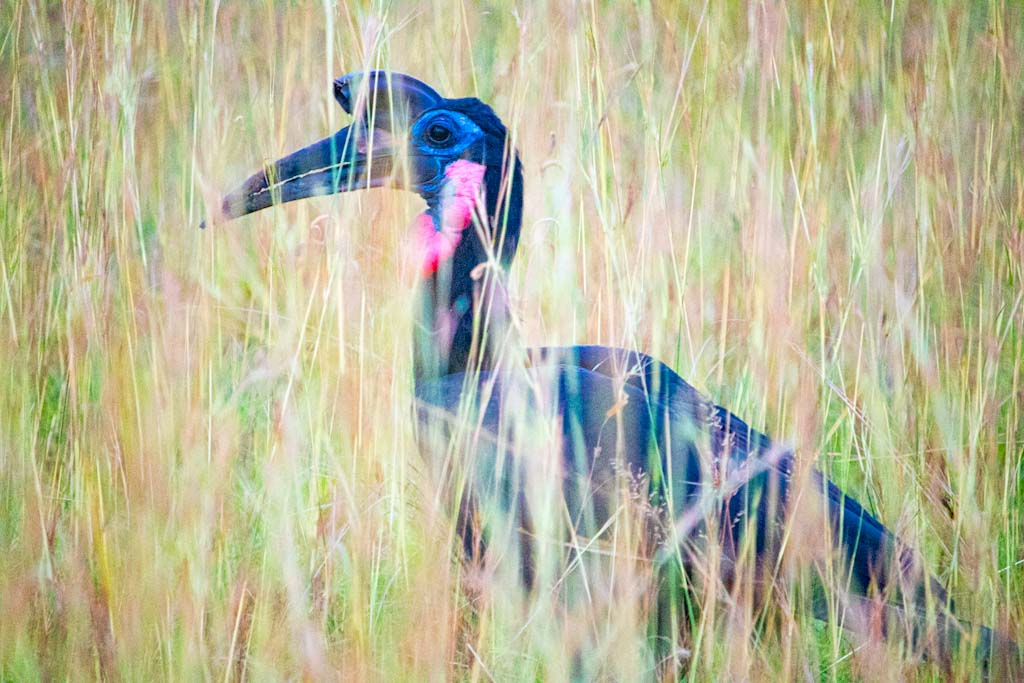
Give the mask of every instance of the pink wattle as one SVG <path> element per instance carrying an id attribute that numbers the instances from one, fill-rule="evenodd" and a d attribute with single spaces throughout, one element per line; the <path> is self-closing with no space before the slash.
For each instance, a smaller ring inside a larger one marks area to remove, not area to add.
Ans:
<path id="1" fill-rule="evenodd" d="M 436 226 L 430 212 L 417 215 L 414 226 L 423 258 L 422 272 L 425 277 L 436 273 L 441 263 L 451 258 L 462 237 L 462 232 L 472 224 L 474 208 L 482 194 L 481 190 L 486 167 L 467 160 L 458 160 L 448 165 L 445 171 L 446 181 L 441 191 L 440 226 Z"/>

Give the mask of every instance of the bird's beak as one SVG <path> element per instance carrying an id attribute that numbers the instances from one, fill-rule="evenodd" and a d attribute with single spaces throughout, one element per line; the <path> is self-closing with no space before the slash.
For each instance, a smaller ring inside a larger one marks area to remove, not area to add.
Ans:
<path id="1" fill-rule="evenodd" d="M 381 71 L 344 75 L 333 82 L 333 95 L 341 107 L 355 118 L 355 122 L 331 136 L 297 151 L 265 167 L 223 198 L 218 215 L 213 216 L 214 222 L 231 220 L 268 207 L 308 197 L 383 186 L 400 179 L 396 162 L 398 152 L 391 132 L 407 129 L 410 121 L 427 109 L 442 101 L 442 97 L 426 84 L 408 75 Z"/>
<path id="2" fill-rule="evenodd" d="M 282 158 L 249 177 L 244 183 L 223 197 L 219 215 L 214 216 L 214 223 L 230 220 L 276 205 L 314 196 L 378 187 L 388 184 L 392 177 L 394 153 L 390 136 L 382 130 L 354 124 L 328 137 Z"/>

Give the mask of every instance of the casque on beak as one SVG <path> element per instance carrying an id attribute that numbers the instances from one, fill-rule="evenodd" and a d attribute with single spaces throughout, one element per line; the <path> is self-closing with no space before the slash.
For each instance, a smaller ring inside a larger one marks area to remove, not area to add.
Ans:
<path id="1" fill-rule="evenodd" d="M 344 75 L 333 82 L 333 96 L 345 111 L 354 116 L 355 122 L 332 135 L 284 157 L 249 177 L 246 181 L 223 197 L 218 214 L 213 217 L 213 223 L 225 222 L 271 206 L 314 196 L 385 186 L 393 182 L 396 169 L 393 131 L 408 129 L 408 122 L 443 99 L 433 89 L 412 77 L 380 71 Z"/>

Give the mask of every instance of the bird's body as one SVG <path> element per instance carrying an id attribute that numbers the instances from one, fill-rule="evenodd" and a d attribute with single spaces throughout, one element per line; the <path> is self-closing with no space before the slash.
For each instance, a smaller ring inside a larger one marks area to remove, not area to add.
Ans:
<path id="1" fill-rule="evenodd" d="M 636 351 L 596 346 L 522 349 L 508 320 L 503 273 L 515 253 L 521 224 L 523 182 L 521 165 L 507 138 L 505 127 L 489 107 L 475 99 L 446 99 L 412 77 L 373 72 L 337 79 L 334 97 L 357 121 L 331 137 L 284 158 L 224 198 L 222 216 L 230 219 L 275 204 L 313 195 L 392 184 L 414 190 L 427 201 L 427 210 L 415 223 L 423 257 L 414 334 L 417 415 L 423 448 L 436 474 L 463 507 L 475 507 L 480 524 L 461 523 L 467 552 L 474 554 L 496 528 L 530 533 L 538 499 L 556 493 L 560 524 L 543 528 L 574 537 L 597 538 L 629 499 L 639 499 L 653 514 L 659 549 L 687 564 L 696 562 L 711 541 L 721 549 L 721 578 L 734 583 L 744 567 L 767 587 L 776 581 L 788 533 L 797 519 L 821 539 L 811 561 L 837 561 L 846 578 L 841 588 L 854 597 L 875 596 L 879 605 L 897 598 L 911 611 L 951 607 L 942 588 L 921 569 L 922 563 L 879 521 L 814 470 L 799 466 L 794 454 L 707 399 L 663 363 Z M 958 621 L 943 619 L 943 637 L 958 638 Z M 407 139 L 407 157 L 400 159 L 394 140 L 400 135 Z M 530 581 L 529 548 L 520 558 Z M 456 463 L 452 453 L 463 453 L 467 462 Z"/>
<path id="2" fill-rule="evenodd" d="M 723 556 L 723 577 L 731 581 L 746 538 L 753 560 L 769 560 L 763 568 L 752 567 L 761 582 L 773 580 L 758 569 L 775 572 L 795 469 L 794 455 L 722 407 L 714 404 L 664 364 L 639 352 L 599 346 L 528 349 L 528 365 L 499 371 L 457 372 L 416 383 L 421 425 L 439 449 L 428 446 L 424 450 L 445 452 L 454 432 L 470 430 L 470 463 L 476 504 L 514 516 L 521 509 L 514 495 L 529 484 L 531 466 L 547 472 L 543 464 L 533 463 L 538 441 L 557 444 L 561 466 L 557 469 L 572 535 L 590 539 L 605 530 L 612 514 L 638 495 L 660 513 L 651 521 L 667 549 L 679 544 L 687 555 L 701 554 L 707 540 L 705 523 L 711 518 Z M 817 531 L 832 534 L 848 559 L 849 588 L 860 595 L 872 588 L 883 592 L 891 579 L 892 558 L 902 549 L 904 577 L 920 584 L 918 562 L 874 516 L 814 470 L 807 472 L 812 493 L 823 495 L 828 528 Z M 945 601 L 943 589 L 933 582 L 936 600 Z M 500 486 L 507 478 L 520 482 L 520 486 Z M 518 430 L 542 432 L 520 436 Z"/>

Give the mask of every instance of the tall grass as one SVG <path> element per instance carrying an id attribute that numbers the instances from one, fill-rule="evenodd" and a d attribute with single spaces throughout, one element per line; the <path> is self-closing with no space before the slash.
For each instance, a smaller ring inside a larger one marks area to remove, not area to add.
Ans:
<path id="1" fill-rule="evenodd" d="M 8 0 L 0 4 L 0 566 L 0 679 L 154 679 L 557 680 L 572 676 L 626 680 L 653 676 L 645 599 L 622 588 L 642 580 L 645 566 L 625 558 L 588 599 L 564 604 L 543 590 L 526 596 L 511 583 L 464 575 L 451 525 L 422 485 L 411 420 L 410 291 L 416 280 L 407 229 L 420 200 L 392 191 L 315 199 L 202 232 L 196 228 L 218 193 L 268 160 L 321 137 L 344 123 L 328 87 L 333 76 L 371 66 L 415 73 L 449 96 L 475 95 L 491 103 L 513 132 L 528 176 L 522 246 L 511 277 L 517 320 L 529 344 L 597 343 L 640 348 L 666 361 L 712 398 L 797 449 L 923 553 L 966 617 L 1020 635 L 1024 612 L 1024 97 L 1024 12 L 1018 2 L 833 2 L 581 3 L 107 2 Z M 890 648 L 863 646 L 783 600 L 753 624 L 740 618 L 728 595 L 710 592 L 687 626 L 687 665 L 694 680 L 940 677 L 940 670 Z M 953 674 L 975 676 L 967 657 Z"/>

